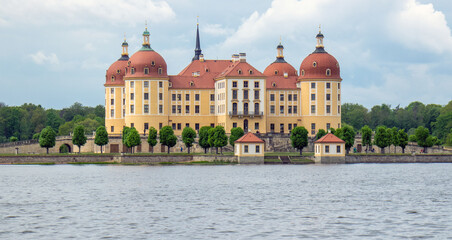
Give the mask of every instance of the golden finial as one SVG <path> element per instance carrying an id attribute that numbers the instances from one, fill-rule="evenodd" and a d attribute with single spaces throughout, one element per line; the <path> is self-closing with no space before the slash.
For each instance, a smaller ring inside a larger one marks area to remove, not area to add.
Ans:
<path id="1" fill-rule="evenodd" d="M 147 20 L 145 20 L 145 27 L 147 31 Z"/>
<path id="2" fill-rule="evenodd" d="M 199 25 L 199 16 L 197 16 L 197 25 Z"/>
<path id="3" fill-rule="evenodd" d="M 126 41 L 126 33 L 124 31 L 124 41 Z"/>
<path id="4" fill-rule="evenodd" d="M 321 24 L 319 24 L 319 33 L 321 33 Z"/>
<path id="5" fill-rule="evenodd" d="M 281 34 L 280 37 L 280 44 L 281 46 L 282 39 Z"/>

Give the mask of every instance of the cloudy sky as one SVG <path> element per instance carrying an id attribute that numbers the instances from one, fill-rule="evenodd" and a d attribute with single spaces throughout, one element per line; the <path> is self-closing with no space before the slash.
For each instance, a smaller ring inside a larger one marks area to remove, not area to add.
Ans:
<path id="1" fill-rule="evenodd" d="M 77 101 L 89 106 L 104 104 L 104 93 L 105 71 L 121 54 L 121 44 L 126 33 L 130 53 L 136 52 L 141 46 L 145 21 L 147 21 L 151 34 L 151 46 L 166 59 L 169 74 L 177 74 L 190 62 L 194 52 L 196 19 L 199 15 L 202 51 L 207 59 L 229 59 L 232 53 L 247 52 L 247 61 L 261 71 L 274 60 L 280 37 L 285 48 L 285 59 L 297 69 L 304 58 L 314 50 L 319 23 L 325 36 L 325 49 L 340 62 L 343 81 L 343 102 L 359 103 L 367 107 L 384 103 L 404 106 L 413 101 L 417 100 L 427 103 L 445 104 L 452 99 L 452 38 L 450 26 L 452 19 L 452 1 L 442 0 L 249 0 L 210 1 L 206 0 L 98 0 L 16 0 L 2 2 L 0 10 L 0 57 L 0 101 L 10 105 L 20 105 L 24 103 L 40 104 L 47 108 L 64 108 Z"/>

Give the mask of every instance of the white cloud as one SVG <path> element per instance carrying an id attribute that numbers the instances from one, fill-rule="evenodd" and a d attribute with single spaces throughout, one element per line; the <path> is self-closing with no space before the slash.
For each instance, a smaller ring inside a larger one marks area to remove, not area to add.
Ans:
<path id="1" fill-rule="evenodd" d="M 202 26 L 201 31 L 214 36 L 223 36 L 232 34 L 234 31 L 233 29 L 224 27 L 220 24 L 207 24 Z"/>
<path id="2" fill-rule="evenodd" d="M 87 70 L 91 69 L 95 69 L 104 70 L 108 68 L 110 64 L 102 63 L 98 60 L 94 58 L 90 58 L 83 61 L 82 60 L 81 67 L 83 69 L 87 69 Z"/>
<path id="3" fill-rule="evenodd" d="M 38 51 L 38 52 L 29 55 L 32 61 L 39 65 L 48 64 L 57 65 L 60 63 L 58 58 L 56 54 L 54 53 L 46 54 L 42 51 Z"/>
<path id="4" fill-rule="evenodd" d="M 19 23 L 26 23 L 32 25 L 43 25 L 52 23 L 55 24 L 62 24 L 67 25 L 108 23 L 113 24 L 129 23 L 131 24 L 142 23 L 146 20 L 153 22 L 161 22 L 172 18 L 176 15 L 167 2 L 163 1 L 137 0 L 105 0 L 101 1 L 81 0 L 16 0 L 3 2 L 0 10 L 0 14 L 4 19 L 3 21 Z"/>

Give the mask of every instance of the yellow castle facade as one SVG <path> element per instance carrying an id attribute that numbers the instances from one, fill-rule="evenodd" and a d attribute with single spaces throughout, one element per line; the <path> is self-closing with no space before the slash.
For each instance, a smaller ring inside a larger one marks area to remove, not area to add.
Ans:
<path id="1" fill-rule="evenodd" d="M 176 75 L 167 75 L 167 65 L 163 57 L 151 48 L 148 30 L 143 31 L 143 47 L 129 58 L 128 44 L 124 39 L 121 58 L 112 64 L 106 72 L 105 93 L 105 124 L 109 134 L 121 134 L 123 126 L 134 127 L 142 134 L 146 133 L 151 126 L 158 130 L 167 125 L 172 126 L 176 135 L 181 135 L 183 128 L 190 127 L 197 131 L 203 126 L 223 126 L 228 134 L 233 127 L 241 127 L 245 132 L 262 133 L 289 133 L 295 126 L 303 126 L 308 130 L 310 135 L 315 135 L 319 129 L 339 128 L 341 121 L 341 83 L 339 62 L 324 50 L 323 41 L 324 35 L 319 31 L 317 38 L 317 45 L 315 51 L 303 60 L 298 71 L 284 60 L 282 44 L 278 44 L 276 60 L 261 72 L 247 62 L 245 53 L 233 54 L 231 60 L 205 60 L 200 47 L 199 26 L 197 29 L 195 55 L 189 65 Z"/>

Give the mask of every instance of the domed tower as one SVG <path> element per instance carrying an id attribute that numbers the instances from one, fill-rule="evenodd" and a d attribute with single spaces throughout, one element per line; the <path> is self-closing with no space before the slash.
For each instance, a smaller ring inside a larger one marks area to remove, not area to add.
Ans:
<path id="1" fill-rule="evenodd" d="M 142 48 L 137 52 L 133 54 L 127 62 L 127 65 L 124 79 L 125 87 L 124 97 L 125 109 L 124 113 L 125 125 L 129 127 L 135 127 L 141 134 L 146 133 L 151 126 L 159 130 L 159 124 L 168 125 L 168 106 L 166 106 L 168 96 L 168 84 L 167 65 L 163 57 L 151 48 L 150 41 L 150 34 L 146 27 L 143 33 L 143 41 Z"/>
<path id="2" fill-rule="evenodd" d="M 125 38 L 122 44 L 122 53 L 120 58 L 110 66 L 106 72 L 105 95 L 105 125 L 107 130 L 109 134 L 119 134 L 124 124 L 123 111 L 124 107 L 123 98 L 122 96 L 124 91 L 124 78 L 129 57 L 128 52 L 128 44 Z"/>
<path id="3" fill-rule="evenodd" d="M 298 79 L 301 87 L 303 124 L 308 130 L 310 135 L 315 135 L 319 129 L 327 130 L 330 128 L 336 128 L 341 127 L 341 98 L 340 94 L 341 84 L 340 69 L 338 61 L 331 55 L 325 51 L 323 42 L 324 36 L 319 29 L 317 36 L 317 43 L 315 51 L 306 57 L 302 62 L 300 66 L 300 75 Z"/>
<path id="4" fill-rule="evenodd" d="M 290 76 L 298 76 L 297 72 L 293 66 L 286 62 L 283 55 L 283 51 L 284 47 L 280 42 L 279 44 L 276 49 L 277 49 L 277 56 L 275 61 L 268 66 L 267 67 L 264 71 L 264 75 L 269 76 L 281 76 L 285 78 L 287 78 Z"/>

